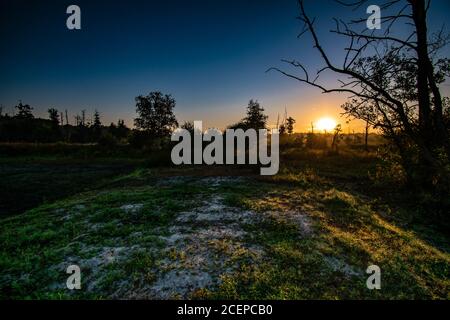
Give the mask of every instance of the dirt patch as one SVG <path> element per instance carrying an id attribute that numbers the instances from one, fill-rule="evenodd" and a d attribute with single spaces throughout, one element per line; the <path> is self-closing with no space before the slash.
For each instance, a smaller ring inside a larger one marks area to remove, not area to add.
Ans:
<path id="1" fill-rule="evenodd" d="M 64 272 L 71 263 L 79 265 L 83 274 L 82 284 L 87 292 L 100 293 L 116 299 L 166 299 L 175 298 L 188 299 L 200 289 L 212 289 L 220 284 L 222 276 L 232 273 L 237 270 L 243 258 L 256 264 L 266 257 L 263 248 L 252 244 L 252 234 L 247 231 L 249 225 L 257 223 L 264 219 L 282 220 L 298 226 L 299 232 L 306 236 L 312 233 L 311 223 L 306 214 L 294 211 L 278 212 L 256 212 L 226 205 L 220 191 L 224 183 L 241 183 L 242 177 L 209 177 L 193 182 L 198 183 L 208 191 L 201 195 L 198 207 L 179 213 L 170 225 L 146 231 L 131 233 L 129 237 L 116 241 L 122 246 L 110 247 L 91 247 L 77 241 L 81 248 L 79 255 L 71 255 L 62 263 L 54 267 L 59 272 Z M 119 206 L 121 210 L 132 215 L 139 214 L 145 206 L 141 203 L 130 203 Z M 104 283 L 118 267 L 126 271 L 107 288 L 103 287 Z M 141 241 L 145 237 L 155 237 L 162 246 L 158 247 L 154 244 Z M 184 182 L 182 178 L 164 179 L 164 184 Z M 90 225 L 89 232 L 95 232 L 104 226 L 100 223 Z M 53 286 L 53 288 L 65 288 L 65 282 Z M 83 210 L 77 207 L 72 212 Z M 136 258 L 140 253 L 144 258 Z M 118 220 L 117 228 L 122 227 Z M 79 258 L 86 255 L 90 258 Z M 148 265 L 145 259 L 149 259 Z"/>
<path id="2" fill-rule="evenodd" d="M 333 257 L 326 256 L 328 257 L 324 257 L 325 262 L 330 266 L 333 271 L 337 271 L 342 273 L 348 277 L 355 276 L 360 276 L 364 273 L 363 272 L 359 270 L 357 270 L 357 268 L 350 265 L 344 261 L 340 259 Z"/>
<path id="3" fill-rule="evenodd" d="M 271 211 L 264 213 L 264 216 L 275 220 L 282 221 L 294 224 L 298 228 L 301 235 L 304 236 L 309 236 L 313 233 L 312 222 L 306 213 L 298 211 Z"/>
<path id="4" fill-rule="evenodd" d="M 66 273 L 67 268 L 71 265 L 76 265 L 80 267 L 82 278 L 81 280 L 83 289 L 87 292 L 100 292 L 98 284 L 102 282 L 107 273 L 105 269 L 108 265 L 117 262 L 123 261 L 130 257 L 134 253 L 143 250 L 140 246 L 120 247 L 94 247 L 81 244 L 80 255 L 91 255 L 95 253 L 91 258 L 82 258 L 79 256 L 70 256 L 65 259 L 65 261 L 50 268 L 60 273 Z M 66 289 L 66 285 L 65 282 L 58 282 L 50 285 L 49 289 Z"/>
<path id="5" fill-rule="evenodd" d="M 174 298 L 189 298 L 191 294 L 198 289 L 210 288 L 220 283 L 221 274 L 232 272 L 237 266 L 234 262 L 238 254 L 245 255 L 254 259 L 262 257 L 262 249 L 251 246 L 245 243 L 244 239 L 247 235 L 243 228 L 244 224 L 257 217 L 256 213 L 244 211 L 226 206 L 221 196 L 213 193 L 211 197 L 202 201 L 202 205 L 190 211 L 180 213 L 175 222 L 169 229 L 170 235 L 159 237 L 166 242 L 165 252 L 170 258 L 163 261 L 160 267 L 160 273 L 156 280 L 146 293 L 146 297 L 163 299 Z M 240 179 L 236 178 L 221 177 L 213 178 L 209 177 L 201 180 L 202 185 L 214 191 L 223 183 Z"/>
<path id="6" fill-rule="evenodd" d="M 121 206 L 120 209 L 128 213 L 137 213 L 143 208 L 143 204 L 139 204 L 141 203 L 137 204 L 126 204 Z"/>

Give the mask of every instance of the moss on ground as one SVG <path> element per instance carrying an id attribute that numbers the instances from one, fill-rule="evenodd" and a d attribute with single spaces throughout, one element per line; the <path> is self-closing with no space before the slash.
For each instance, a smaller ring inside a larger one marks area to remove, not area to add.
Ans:
<path id="1" fill-rule="evenodd" d="M 209 270 L 199 270 L 199 275 L 186 274 L 202 284 L 207 272 L 219 278 L 206 286 L 193 288 L 186 297 L 196 299 L 448 299 L 450 290 L 450 258 L 447 238 L 425 225 L 411 228 L 404 209 L 373 201 L 352 188 L 333 182 L 332 178 L 308 168 L 289 168 L 272 178 L 252 177 L 217 180 L 192 176 L 180 177 L 175 169 L 170 169 L 170 175 L 163 171 L 141 169 L 106 181 L 98 189 L 77 194 L 68 198 L 39 206 L 22 214 L 1 219 L 0 229 L 0 299 L 57 299 L 141 297 L 173 271 L 181 272 L 193 263 L 190 258 L 192 247 L 170 244 L 183 242 L 184 237 L 203 239 L 204 251 L 198 257 L 221 263 Z M 66 274 L 65 269 L 69 263 L 81 263 L 83 272 L 83 290 L 70 291 L 65 288 Z M 382 273 L 382 290 L 368 290 L 366 286 L 366 268 L 373 263 L 381 267 Z M 194 211 L 209 204 L 216 206 L 224 218 L 216 228 L 204 229 L 216 223 L 203 211 Z M 243 219 L 233 220 L 239 214 Z M 174 276 L 175 282 L 183 278 Z"/>

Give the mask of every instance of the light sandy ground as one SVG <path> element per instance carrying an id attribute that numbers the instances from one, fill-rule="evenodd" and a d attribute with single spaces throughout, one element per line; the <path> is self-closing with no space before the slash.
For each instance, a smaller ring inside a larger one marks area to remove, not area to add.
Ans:
<path id="1" fill-rule="evenodd" d="M 180 213 L 173 224 L 168 227 L 169 234 L 158 236 L 164 244 L 161 254 L 164 258 L 158 261 L 157 268 L 150 271 L 155 277 L 151 284 L 143 282 L 138 286 L 131 286 L 129 279 L 124 279 L 115 284 L 115 288 L 112 298 L 127 299 L 154 299 L 189 298 L 191 294 L 197 290 L 216 286 L 220 283 L 222 275 L 233 272 L 238 266 L 238 258 L 244 256 L 257 262 L 265 257 L 265 253 L 262 247 L 249 244 L 252 235 L 245 231 L 245 225 L 255 223 L 263 219 L 277 219 L 288 220 L 298 226 L 299 232 L 306 236 L 310 236 L 313 232 L 311 222 L 305 213 L 299 212 L 268 212 L 260 213 L 227 206 L 217 189 L 225 182 L 231 182 L 240 183 L 240 178 L 215 177 L 202 179 L 201 183 L 212 192 L 208 192 L 211 196 L 202 200 L 201 206 Z M 138 245 L 131 246 L 105 247 L 98 248 L 87 246 L 81 242 L 81 252 L 95 254 L 90 258 L 82 259 L 76 256 L 70 256 L 62 263 L 53 268 L 60 273 L 71 263 L 78 264 L 82 270 L 90 270 L 82 282 L 87 284 L 84 288 L 88 291 L 95 292 L 106 273 L 106 268 L 113 263 L 120 263 L 125 261 L 135 254 L 141 252 L 149 253 L 156 252 L 156 248 L 142 247 Z M 138 214 L 144 208 L 142 203 L 129 203 L 121 205 L 120 209 L 131 214 Z M 170 180 L 165 180 L 163 184 L 179 183 L 181 178 L 174 178 Z M 330 260 L 330 264 L 337 268 L 341 268 L 338 261 Z M 74 208 L 72 215 L 85 208 L 79 205 Z M 138 239 L 141 235 L 140 231 L 129 235 Z M 63 288 L 65 284 L 52 284 L 52 288 Z M 94 223 L 92 227 L 93 232 L 102 226 Z M 344 266 L 348 273 L 354 273 L 350 266 Z M 71 216 L 67 215 L 63 219 L 67 219 Z M 120 227 L 119 221 L 116 227 Z"/>

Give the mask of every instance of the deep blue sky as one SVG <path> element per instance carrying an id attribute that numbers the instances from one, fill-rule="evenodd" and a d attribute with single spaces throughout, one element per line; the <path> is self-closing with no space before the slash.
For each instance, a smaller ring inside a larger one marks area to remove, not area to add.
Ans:
<path id="1" fill-rule="evenodd" d="M 306 63 L 314 71 L 320 61 L 308 37 L 298 40 L 296 36 L 300 30 L 300 24 L 295 18 L 298 12 L 296 0 L 250 1 L 241 0 L 141 1 L 42 1 L 0 0 L 0 103 L 10 112 L 19 99 L 35 107 L 36 114 L 46 116 L 46 108 L 68 109 L 73 122 L 73 115 L 85 108 L 90 115 L 97 108 L 106 122 L 124 118 L 130 126 L 135 115 L 134 97 L 155 90 L 171 93 L 177 101 L 176 114 L 180 120 L 204 120 L 208 126 L 222 127 L 242 118 L 248 99 L 257 98 L 266 109 L 272 123 L 276 122 L 277 113 L 283 113 L 285 108 L 298 119 L 298 130 L 304 130 L 310 122 L 321 116 L 338 117 L 340 102 L 345 101 L 345 96 L 325 96 L 316 90 L 274 73 L 264 73 L 269 67 L 282 65 L 279 61 L 283 58 L 294 58 Z M 339 58 L 342 44 L 336 37 L 326 32 L 332 27 L 331 16 L 344 18 L 365 16 L 365 7 L 354 13 L 338 6 L 331 0 L 316 1 L 307 4 L 312 16 L 319 16 L 319 25 L 323 31 L 323 41 L 333 57 Z M 450 15 L 450 0 L 435 0 L 430 23 L 433 28 L 440 27 Z M 82 30 L 73 31 L 66 29 L 66 7 L 71 4 L 79 4 L 82 14 Z"/>

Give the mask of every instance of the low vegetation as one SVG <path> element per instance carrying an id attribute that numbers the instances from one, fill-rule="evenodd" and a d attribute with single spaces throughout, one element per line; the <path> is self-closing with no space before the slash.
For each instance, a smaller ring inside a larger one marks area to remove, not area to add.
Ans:
<path id="1" fill-rule="evenodd" d="M 107 163 L 99 161 L 89 187 L 55 197 L 60 200 L 46 202 L 24 213 L 1 218 L 0 289 L 2 298 L 49 299 L 169 298 L 214 299 L 448 299 L 450 272 L 449 242 L 444 227 L 424 218 L 426 211 L 397 192 L 388 196 L 369 179 L 370 173 L 377 169 L 375 153 L 362 154 L 348 150 L 330 156 L 325 150 L 301 154 L 294 149 L 285 151 L 283 165 L 279 174 L 272 177 L 260 177 L 249 167 L 192 167 L 180 168 L 156 167 L 116 160 L 116 165 L 127 167 L 126 171 L 117 171 Z M 372 264 L 379 265 L 382 271 L 382 290 L 367 290 L 365 269 Z M 82 273 L 82 290 L 66 289 L 66 268 L 73 263 L 79 265 Z M 25 159 L 3 158 L 3 168 L 27 165 Z M 34 179 L 47 186 L 46 170 L 36 170 Z M 79 175 L 76 162 L 63 164 L 66 170 L 73 170 L 73 177 Z M 45 164 L 50 168 L 60 165 L 56 157 Z M 73 186 L 79 186 L 79 180 L 68 179 Z M 11 179 L 10 184 L 22 182 Z M 20 185 L 23 194 L 28 192 Z"/>

